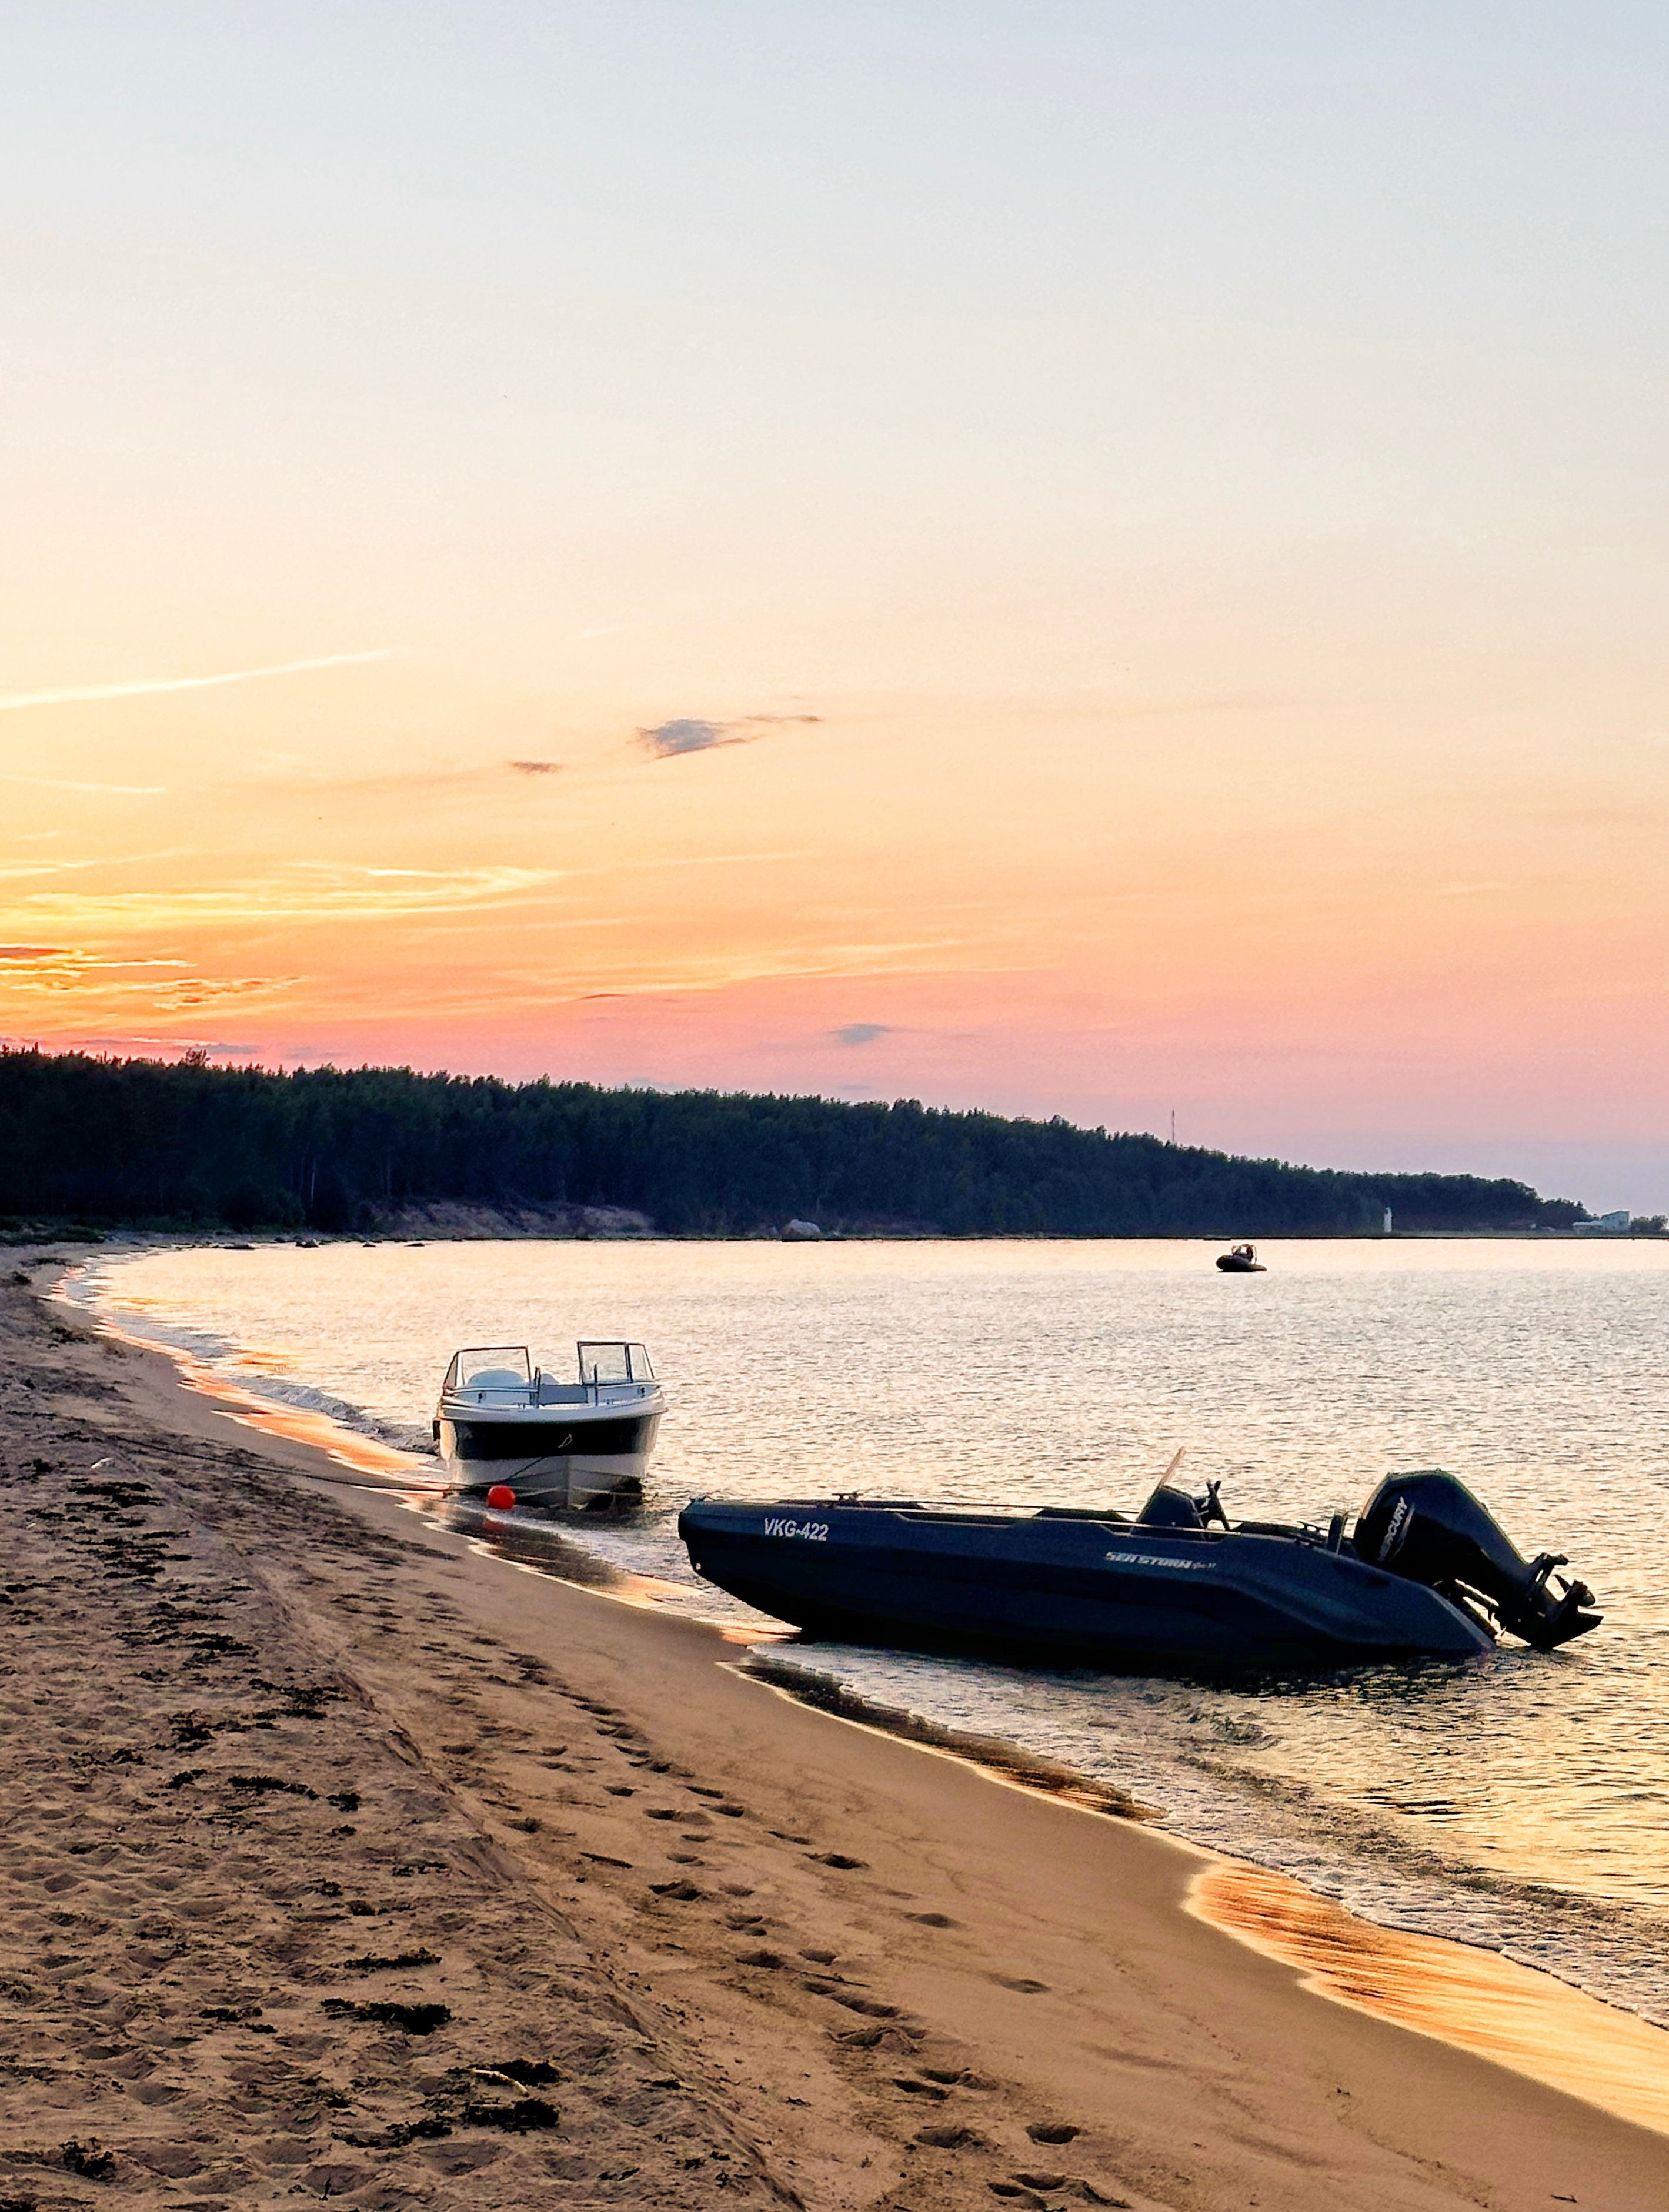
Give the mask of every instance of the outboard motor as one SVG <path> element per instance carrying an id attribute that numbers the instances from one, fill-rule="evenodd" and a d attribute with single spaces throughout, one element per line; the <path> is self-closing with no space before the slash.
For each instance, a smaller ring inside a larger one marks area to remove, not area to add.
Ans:
<path id="1" fill-rule="evenodd" d="M 1354 1531 L 1354 1548 L 1363 1561 L 1447 1593 L 1452 1588 L 1482 1598 L 1506 1629 L 1540 1650 L 1550 1650 L 1599 1626 L 1602 1615 L 1581 1609 L 1594 1601 L 1585 1584 L 1554 1577 L 1553 1570 L 1568 1564 L 1563 1557 L 1544 1553 L 1528 1563 L 1520 1555 L 1499 1526 L 1462 1483 L 1440 1470 L 1387 1477 L 1370 1499 Z"/>

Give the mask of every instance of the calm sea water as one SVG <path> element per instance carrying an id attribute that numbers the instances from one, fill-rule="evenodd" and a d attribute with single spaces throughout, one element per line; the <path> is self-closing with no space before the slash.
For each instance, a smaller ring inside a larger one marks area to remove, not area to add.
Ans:
<path id="1" fill-rule="evenodd" d="M 746 1611 L 692 1578 L 672 1525 L 678 1506 L 697 1491 L 764 1497 L 844 1491 L 971 1502 L 1108 1504 L 1132 1510 L 1179 1447 L 1190 1480 L 1221 1478 L 1231 1514 L 1324 1519 L 1393 1469 L 1445 1466 L 1481 1494 L 1525 1551 L 1565 1550 L 1606 1613 L 1596 1634 L 1553 1656 L 1507 1647 L 1483 1662 L 1398 1666 L 1233 1689 L 787 1644 L 771 1655 L 943 1723 L 1006 1737 L 1136 1791 L 1180 1832 L 1296 1874 L 1371 1917 L 1498 1948 L 1669 2023 L 1669 1245 L 1441 1242 L 1268 1245 L 1266 1276 L 1224 1279 L 1197 1243 L 761 1244 L 518 1243 L 172 1250 L 98 1261 L 73 1292 L 138 1332 L 192 1352 L 225 1378 L 424 1451 L 441 1371 L 457 1345 L 526 1341 L 551 1370 L 564 1369 L 580 1335 L 646 1340 L 672 1397 L 642 1524 L 584 1532 L 590 1550 L 668 1585 L 663 1601 L 728 1621 Z"/>

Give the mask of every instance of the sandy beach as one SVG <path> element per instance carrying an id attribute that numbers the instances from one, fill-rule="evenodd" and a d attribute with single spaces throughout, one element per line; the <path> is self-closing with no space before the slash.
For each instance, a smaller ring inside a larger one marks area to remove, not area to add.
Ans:
<path id="1" fill-rule="evenodd" d="M 221 2204 L 343 2196 L 359 2206 L 804 2205 L 815 2212 L 1111 2204 L 1142 2212 L 1550 2207 L 1642 2212 L 1669 2203 L 1669 2136 L 1306 1986 L 1306 1972 L 1189 1909 L 1201 1862 L 1146 1826 L 1012 1784 L 963 1759 L 813 1710 L 745 1675 L 717 1632 L 533 1572 L 428 1523 L 305 1440 L 256 1435 L 150 1356 L 39 1303 L 56 1271 L 23 1258 L 0 1293 L 6 1820 L 0 1926 L 0 2212 L 119 2203 Z"/>

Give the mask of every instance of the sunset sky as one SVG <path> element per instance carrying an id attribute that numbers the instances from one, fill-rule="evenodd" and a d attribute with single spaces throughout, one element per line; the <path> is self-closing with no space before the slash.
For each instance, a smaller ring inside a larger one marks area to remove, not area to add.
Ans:
<path id="1" fill-rule="evenodd" d="M 1668 696 L 1669 16 L 1643 5 L 854 0 L 53 0 L 5 27 L 0 374 L 0 1030 L 10 1040 L 286 1065 L 318 1060 L 926 1100 L 1142 1129 L 1322 1164 L 1512 1172 L 1593 1204 L 1669 1206 Z"/>

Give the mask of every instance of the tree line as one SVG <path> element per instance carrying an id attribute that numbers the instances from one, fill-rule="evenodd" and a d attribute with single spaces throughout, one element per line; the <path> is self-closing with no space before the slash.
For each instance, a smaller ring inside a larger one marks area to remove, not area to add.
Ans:
<path id="1" fill-rule="evenodd" d="M 0 1053 L 0 1213 L 18 1221 L 344 1231 L 374 1227 L 383 1210 L 414 1201 L 461 1201 L 496 1208 L 613 1206 L 643 1212 L 666 1235 L 747 1235 L 801 1216 L 843 1231 L 1074 1237 L 1343 1235 L 1378 1232 L 1387 1205 L 1399 1230 L 1494 1230 L 1564 1226 L 1585 1216 L 1575 1201 L 1543 1199 L 1526 1183 L 1463 1176 L 1369 1174 L 1316 1170 L 1166 1143 L 1152 1136 L 935 1108 L 739 1093 L 615 1089 L 546 1079 L 522 1084 L 383 1067 L 274 1072 L 211 1066 L 200 1054 L 172 1062 L 13 1049 Z"/>

